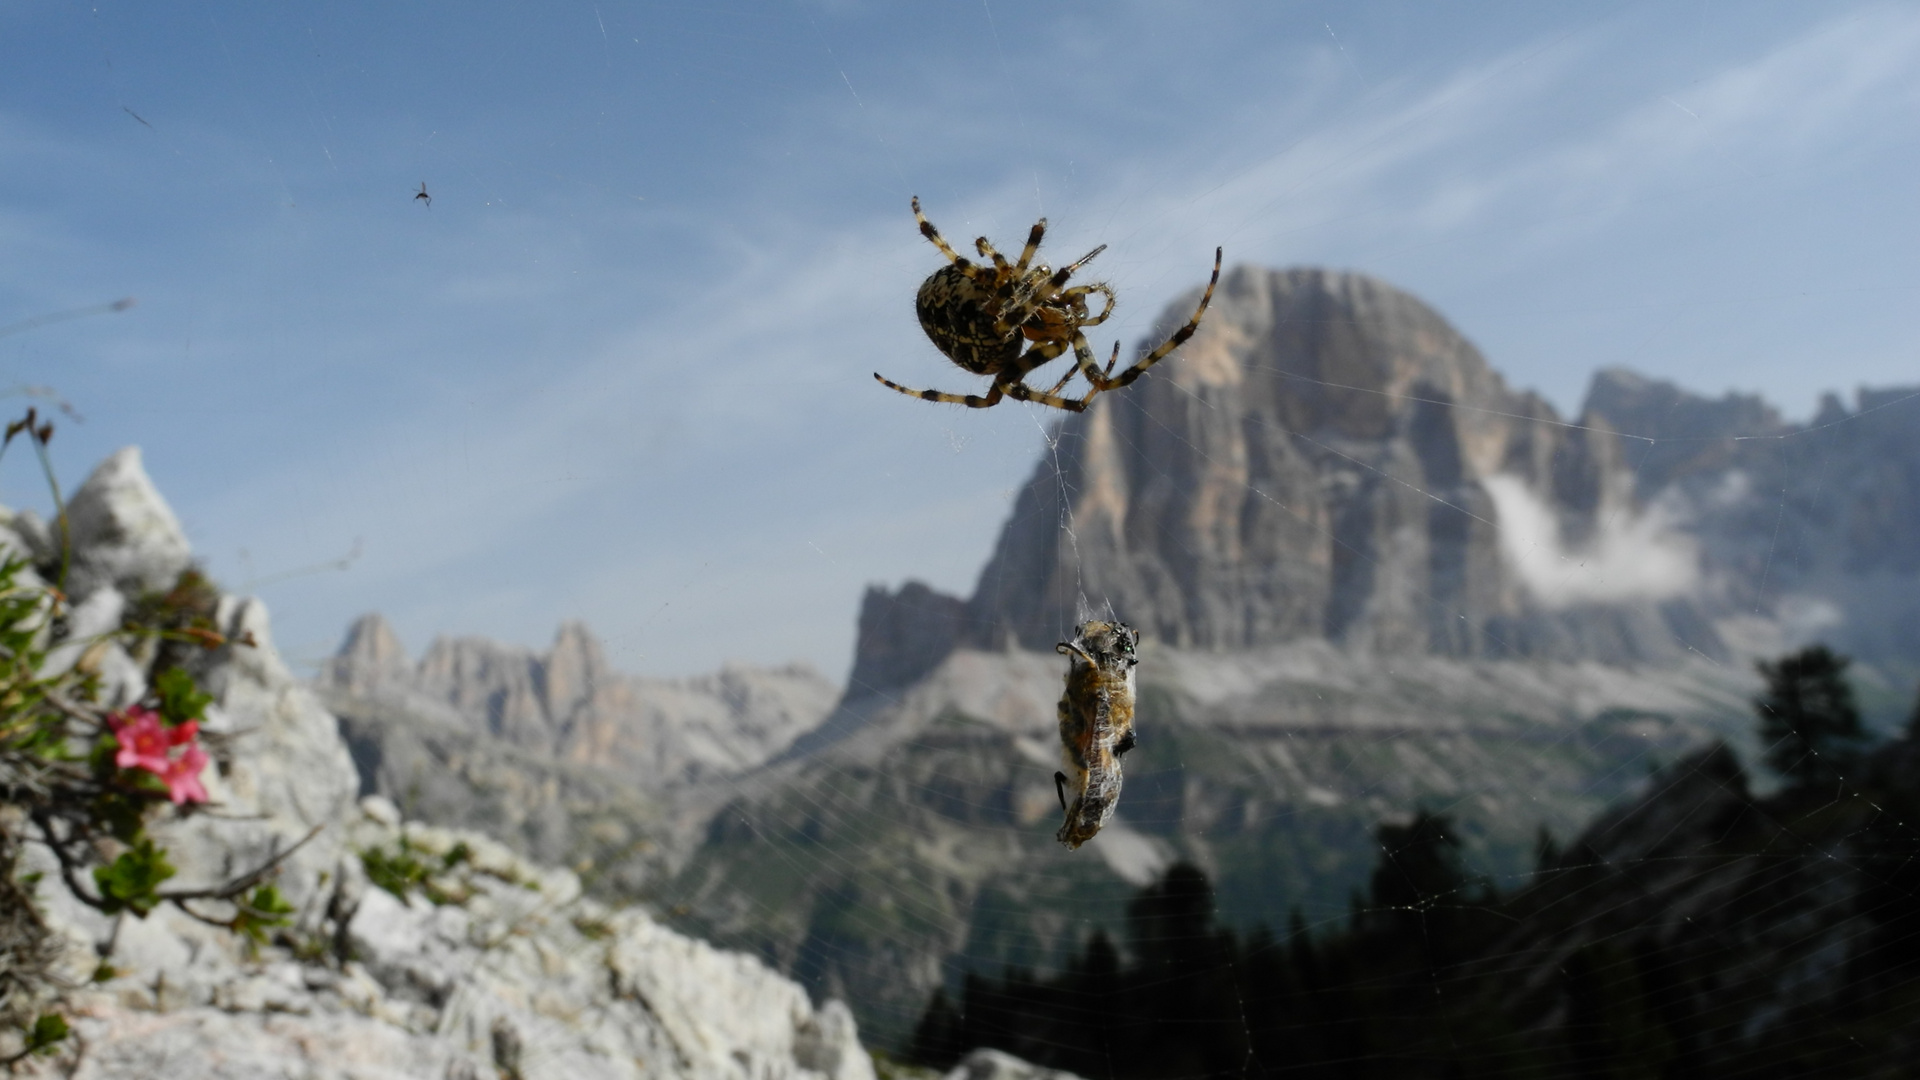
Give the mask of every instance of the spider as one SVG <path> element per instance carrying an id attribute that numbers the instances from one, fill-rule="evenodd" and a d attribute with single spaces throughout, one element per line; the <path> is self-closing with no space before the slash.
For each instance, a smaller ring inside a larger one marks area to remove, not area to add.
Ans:
<path id="1" fill-rule="evenodd" d="M 1106 248 L 1104 244 L 1057 271 L 1033 261 L 1048 224 L 1044 217 L 1034 224 L 1018 261 L 1012 265 L 982 236 L 975 241 L 976 250 L 993 265 L 979 265 L 956 253 L 924 215 L 916 195 L 911 204 L 921 232 L 950 261 L 923 281 L 916 298 L 916 311 L 923 330 L 943 354 L 970 373 L 993 376 L 985 396 L 911 390 L 875 373 L 882 385 L 923 400 L 987 408 L 1008 397 L 1074 412 L 1084 411 L 1095 394 L 1129 385 L 1195 334 L 1219 278 L 1222 252 L 1218 247 L 1211 279 L 1192 318 L 1167 341 L 1116 377 L 1119 342 L 1102 370 L 1084 335 L 1084 328 L 1104 323 L 1114 308 L 1115 292 L 1104 281 L 1066 289 L 1067 280 Z M 1076 363 L 1049 391 L 1041 392 L 1023 383 L 1025 376 L 1071 349 Z M 1067 398 L 1058 394 L 1076 372 L 1084 374 L 1091 387 L 1083 398 Z M 1096 294 L 1106 298 L 1100 313 L 1090 314 L 1087 298 Z"/>

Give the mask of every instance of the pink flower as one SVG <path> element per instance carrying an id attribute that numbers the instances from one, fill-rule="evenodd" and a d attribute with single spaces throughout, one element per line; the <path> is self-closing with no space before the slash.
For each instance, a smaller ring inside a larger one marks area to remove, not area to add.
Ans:
<path id="1" fill-rule="evenodd" d="M 195 741 L 199 730 L 198 721 L 190 720 L 170 728 L 164 726 L 157 711 L 134 705 L 122 712 L 110 713 L 106 719 L 120 745 L 114 761 L 120 769 L 144 769 L 158 776 L 167 786 L 170 799 L 176 804 L 208 801 L 208 794 L 198 778 L 210 759 Z M 185 747 L 178 757 L 172 756 L 172 750 Z"/>
<path id="2" fill-rule="evenodd" d="M 159 715 L 151 709 L 135 706 L 122 713 L 109 714 L 107 720 L 120 745 L 115 761 L 119 768 L 142 768 L 160 774 L 170 767 L 169 748 L 175 744 L 161 724 Z"/>
<path id="3" fill-rule="evenodd" d="M 160 772 L 161 779 L 168 785 L 170 799 L 177 805 L 189 802 L 208 802 L 208 794 L 198 778 L 208 762 L 208 756 L 198 745 L 189 745 L 179 758 L 168 761 L 164 770 Z"/>

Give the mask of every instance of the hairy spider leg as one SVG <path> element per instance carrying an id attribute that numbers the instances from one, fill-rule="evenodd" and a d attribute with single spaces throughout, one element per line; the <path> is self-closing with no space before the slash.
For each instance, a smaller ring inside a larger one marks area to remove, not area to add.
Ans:
<path id="1" fill-rule="evenodd" d="M 906 395 L 929 401 L 958 404 L 973 408 L 986 408 L 995 405 L 1003 396 L 1074 412 L 1084 411 L 1096 391 L 1091 391 L 1082 399 L 1060 397 L 1057 392 L 1065 384 L 1065 380 L 1047 392 L 1038 391 L 1024 384 L 1023 380 L 1027 374 L 1065 353 L 1070 343 L 1062 340 L 1052 340 L 1035 344 L 996 375 L 986 395 L 958 395 L 932 390 L 918 391 L 896 383 L 875 372 L 874 377 L 884 385 Z M 1075 334 L 1083 342 L 1085 337 Z"/>
<path id="2" fill-rule="evenodd" d="M 1023 380 L 1027 375 L 1062 355 L 1071 347 L 1076 360 L 1055 385 L 1045 392 L 1044 397 L 1057 399 L 1060 392 L 1075 374 L 1093 367 L 1095 359 L 1083 334 L 1069 323 L 1070 332 L 1066 338 L 1052 338 L 1036 342 L 1010 366 L 1009 373 L 1016 373 L 1016 380 Z M 1098 391 L 1098 387 L 1090 387 L 1089 392 L 1079 399 L 1066 399 L 1072 402 L 1072 406 L 1059 406 L 1075 412 L 1083 411 Z"/>
<path id="3" fill-rule="evenodd" d="M 1042 217 L 1032 226 L 1018 263 L 1010 266 L 991 244 L 985 236 L 978 237 L 975 242 L 977 251 L 984 257 L 992 259 L 998 269 L 1004 271 L 1011 270 L 1017 274 L 1023 274 L 1029 267 L 1041 243 L 1048 225 L 1047 219 Z"/>
<path id="4" fill-rule="evenodd" d="M 1052 389 L 1055 394 L 1076 374 L 1086 373 L 1089 383 L 1095 383 L 1095 374 L 1093 367 L 1095 360 L 1090 347 L 1083 335 L 1076 333 L 1075 354 L 1075 363 Z M 1121 343 L 1117 341 L 1105 367 L 1104 374 L 1110 376 L 1118 358 Z M 1084 403 L 1089 402 L 1100 390 L 1096 383 L 1091 390 L 1080 400 Z"/>
<path id="5" fill-rule="evenodd" d="M 1017 381 L 1007 382 L 1008 373 L 998 377 L 985 395 L 960 395 L 931 390 L 914 390 L 893 382 L 876 372 L 874 376 L 880 383 L 905 395 L 932 402 L 958 404 L 973 408 L 990 408 L 1006 397 L 1075 412 L 1084 411 L 1088 399 L 1075 400 L 1037 391 Z"/>
<path id="6" fill-rule="evenodd" d="M 1081 327 L 1097 325 L 1104 322 L 1110 315 L 1116 305 L 1116 296 L 1113 289 L 1103 281 L 1062 291 L 1056 299 L 1064 301 L 1072 305 L 1076 315 L 1081 316 L 1074 321 Z M 1098 292 L 1106 297 L 1106 302 L 1101 313 L 1097 316 L 1088 316 L 1086 312 L 1085 297 Z"/>
<path id="7" fill-rule="evenodd" d="M 975 239 L 976 250 L 983 256 L 990 259 L 1001 276 L 1005 276 L 1014 272 L 1013 268 L 999 252 L 992 246 L 987 237 L 982 236 Z"/>
<path id="8" fill-rule="evenodd" d="M 918 222 L 921 234 L 931 242 L 952 262 L 964 268 L 973 266 L 971 262 L 953 250 L 935 227 L 922 212 L 918 198 L 914 196 L 911 203 L 913 212 Z"/>
<path id="9" fill-rule="evenodd" d="M 1047 393 L 1057 395 L 1075 375 L 1085 372 L 1091 385 L 1088 393 L 1078 400 L 1083 408 L 1099 391 L 1099 386 L 1093 382 L 1097 373 L 1094 367 L 1096 360 L 1084 335 L 1075 329 L 1070 338 L 1073 347 L 1075 362 Z M 1119 346 L 1118 341 L 1106 368 L 1106 373 L 1110 374 L 1118 356 Z M 1041 348 L 1036 346 L 1021 358 Z"/>
<path id="10" fill-rule="evenodd" d="M 884 385 L 905 395 L 927 401 L 960 404 L 972 408 L 986 408 L 997 404 L 1005 396 L 998 380 L 991 384 L 986 396 L 970 395 L 957 395 L 931 390 L 914 390 L 896 383 L 875 372 L 874 377 Z"/>
<path id="11" fill-rule="evenodd" d="M 1216 247 L 1216 258 L 1211 278 L 1194 315 L 1163 344 L 1117 377 L 1111 378 L 1102 375 L 1095 383 L 1097 389 L 1102 391 L 1122 388 L 1137 380 L 1147 369 L 1171 353 L 1194 334 L 1209 303 L 1220 276 L 1222 249 Z"/>
<path id="12" fill-rule="evenodd" d="M 1063 288 L 1070 277 L 1104 251 L 1107 245 L 1102 244 L 1074 262 L 1067 265 L 1054 272 L 1033 294 L 1033 300 L 1036 304 L 1051 301 Z"/>
<path id="13" fill-rule="evenodd" d="M 1047 219 L 1043 216 L 1032 226 L 1028 239 L 1016 266 L 1017 271 L 1024 272 L 1031 264 L 1047 228 Z"/>

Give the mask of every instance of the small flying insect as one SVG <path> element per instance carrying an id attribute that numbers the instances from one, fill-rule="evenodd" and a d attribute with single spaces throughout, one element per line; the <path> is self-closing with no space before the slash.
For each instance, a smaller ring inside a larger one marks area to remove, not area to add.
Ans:
<path id="1" fill-rule="evenodd" d="M 428 208 L 431 207 L 432 198 L 428 192 L 426 183 L 423 180 L 419 191 L 413 195 L 414 201 L 425 200 Z"/>
<path id="2" fill-rule="evenodd" d="M 1217 247 L 1212 276 L 1193 316 L 1164 343 L 1117 376 L 1113 373 L 1120 349 L 1119 342 L 1102 370 L 1083 330 L 1105 322 L 1115 306 L 1115 290 L 1103 281 L 1067 288 L 1067 280 L 1106 248 L 1104 244 L 1057 271 L 1034 261 L 1048 224 L 1044 217 L 1034 224 L 1017 262 L 1011 263 L 983 237 L 976 238 L 975 248 L 991 265 L 978 264 L 956 253 L 922 212 L 916 196 L 911 204 L 921 232 L 949 261 L 924 280 L 916 296 L 916 313 L 924 332 L 943 354 L 969 373 L 993 377 L 985 396 L 913 390 L 875 373 L 874 377 L 885 386 L 919 399 L 985 409 L 1008 397 L 1074 412 L 1084 411 L 1095 394 L 1129 385 L 1195 334 L 1219 278 L 1222 253 Z M 1027 374 L 1072 350 L 1075 363 L 1048 392 L 1024 384 Z M 1091 387 L 1082 398 L 1058 396 L 1075 373 L 1083 374 Z M 1100 313 L 1091 313 L 1087 298 L 1097 295 L 1105 299 Z"/>
<path id="3" fill-rule="evenodd" d="M 1121 757 L 1136 745 L 1134 726 L 1138 631 L 1121 622 L 1089 621 L 1076 628 L 1074 640 L 1057 644 L 1056 651 L 1070 658 L 1065 690 L 1057 710 L 1065 771 L 1055 773 L 1056 790 L 1066 816 L 1056 838 L 1073 850 L 1094 837 L 1114 814 L 1122 787 Z"/>

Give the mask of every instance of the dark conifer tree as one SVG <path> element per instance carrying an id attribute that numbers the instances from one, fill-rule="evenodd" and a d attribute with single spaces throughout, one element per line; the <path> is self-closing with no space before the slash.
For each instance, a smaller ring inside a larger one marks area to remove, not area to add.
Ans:
<path id="1" fill-rule="evenodd" d="M 937 988 L 914 1032 L 909 1052 L 910 1060 L 944 1070 L 955 1064 L 970 1047 L 961 1014 L 953 1005 L 944 988 Z"/>
<path id="2" fill-rule="evenodd" d="M 1462 904 L 1468 879 L 1459 852 L 1460 843 L 1447 817 L 1421 810 L 1405 825 L 1381 824 L 1375 833 L 1381 856 L 1369 882 L 1373 921 L 1399 930 L 1429 936 L 1450 922 L 1447 913 Z"/>
<path id="3" fill-rule="evenodd" d="M 1759 733 L 1768 765 L 1788 781 L 1800 786 L 1832 783 L 1844 775 L 1861 750 L 1866 737 L 1851 688 L 1843 676 L 1850 661 L 1820 644 L 1771 662 L 1761 661 L 1757 666 L 1766 683 L 1766 692 L 1754 701 L 1759 720 Z"/>

